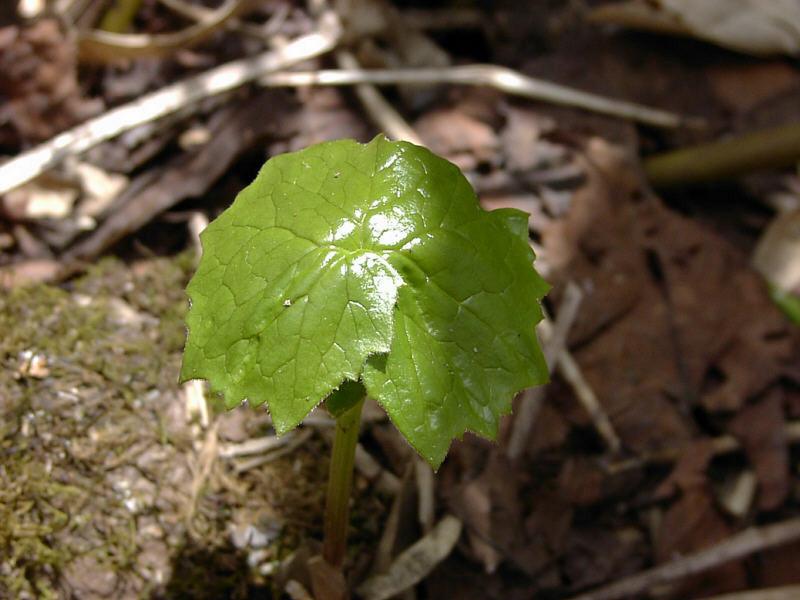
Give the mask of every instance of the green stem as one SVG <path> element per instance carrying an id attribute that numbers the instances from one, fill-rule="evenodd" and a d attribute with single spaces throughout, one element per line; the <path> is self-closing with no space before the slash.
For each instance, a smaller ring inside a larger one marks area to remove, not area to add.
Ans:
<path id="1" fill-rule="evenodd" d="M 363 398 L 336 419 L 336 429 L 332 456 L 329 473 L 324 530 L 323 557 L 332 566 L 340 570 L 343 564 L 346 550 L 346 539 L 349 520 L 349 502 L 351 491 L 355 453 L 359 435 L 361 414 L 364 398 Z"/>
<path id="2" fill-rule="evenodd" d="M 100 26 L 101 30 L 117 33 L 125 33 L 129 28 L 141 6 L 143 0 L 117 0 L 107 11 L 103 17 Z"/>
<path id="3" fill-rule="evenodd" d="M 800 123 L 793 123 L 770 129 L 757 131 L 719 141 L 669 152 L 650 157 L 644 161 L 644 170 L 653 186 L 663 188 L 678 185 L 727 179 L 741 176 L 760 169 L 773 169 L 795 165 L 800 159 Z"/>

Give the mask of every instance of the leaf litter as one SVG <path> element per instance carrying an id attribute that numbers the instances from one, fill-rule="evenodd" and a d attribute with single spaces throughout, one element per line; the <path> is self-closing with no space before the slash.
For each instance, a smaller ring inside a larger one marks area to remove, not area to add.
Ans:
<path id="1" fill-rule="evenodd" d="M 361 448 L 370 457 L 369 475 L 357 477 L 350 562 L 355 582 L 393 572 L 391 591 L 416 588 L 425 598 L 627 597 L 609 593 L 609 583 L 662 597 L 693 598 L 752 588 L 798 585 L 797 542 L 771 547 L 758 540 L 724 565 L 713 554 L 725 542 L 739 543 L 741 532 L 771 523 L 792 534 L 790 519 L 797 514 L 798 335 L 749 264 L 758 234 L 771 219 L 764 206 L 793 206 L 795 172 L 763 173 L 724 191 L 724 207 L 713 188 L 655 197 L 640 176 L 638 155 L 796 118 L 800 88 L 795 64 L 767 59 L 757 62 L 673 39 L 610 35 L 581 21 L 575 9 L 499 7 L 455 35 L 414 29 L 412 37 L 398 17 L 404 10 L 363 3 L 379 15 L 377 30 L 362 22 L 358 62 L 365 66 L 442 67 L 495 60 L 524 74 L 707 119 L 708 128 L 656 132 L 613 118 L 533 103 L 476 88 L 402 87 L 385 91 L 417 133 L 462 167 L 487 208 L 518 207 L 529 212 L 533 246 L 555 287 L 550 305 L 558 321 L 558 308 L 569 281 L 580 286 L 583 299 L 566 344 L 623 447 L 620 454 L 608 453 L 596 429 L 597 416 L 580 403 L 572 381 L 557 373 L 547 390 L 520 455 L 512 460 L 504 453 L 512 429 L 507 419 L 500 425 L 500 447 L 468 435 L 457 444 L 435 479 L 436 521 L 452 513 L 463 524 L 455 543 L 432 549 L 421 568 L 405 571 L 400 556 L 425 538 L 413 483 L 400 486 L 411 456 L 403 439 L 380 418 L 366 425 Z M 13 597 L 244 597 L 277 583 L 287 558 L 320 533 L 323 423 L 307 427 L 308 440 L 279 457 L 254 455 L 262 464 L 237 471 L 232 459 L 208 455 L 271 435 L 270 418 L 249 410 L 189 414 L 176 371 L 184 338 L 182 289 L 197 258 L 174 253 L 190 245 L 186 210 L 212 217 L 250 180 L 264 157 L 340 136 L 366 141 L 377 133 L 348 89 L 302 88 L 281 98 L 243 88 L 99 146 L 83 159 L 131 183 L 92 215 L 99 227 L 142 220 L 116 237 L 93 238 L 74 226 L 90 198 L 69 164 L 44 184 L 80 194 L 44 220 L 3 209 L 1 264 L 38 279 L 63 280 L 62 258 L 81 247 L 95 250 L 80 256 L 88 262 L 111 251 L 125 261 L 101 262 L 88 275 L 60 285 L 12 287 L 0 297 L 0 587 Z M 14 154 L 113 106 L 205 68 L 268 49 L 257 35 L 241 41 L 255 24 L 283 10 L 283 41 L 313 31 L 314 19 L 295 3 L 262 8 L 178 56 L 102 69 L 77 63 L 71 39 L 51 21 L 15 23 L 1 37 L 5 57 L 24 57 L 3 71 L 3 153 Z M 187 23 L 160 7 L 146 9 L 133 29 L 154 33 L 180 29 Z M 401 488 L 390 550 L 381 553 L 381 571 L 370 571 L 370 560 Z M 765 274 L 791 269 L 790 253 L 757 262 Z M 249 106 L 265 104 L 266 119 L 253 129 L 244 115 Z M 212 132 L 189 146 L 177 141 L 182 131 Z M 315 589 L 301 572 L 287 590 Z M 697 573 L 698 551 L 711 553 L 710 566 Z M 450 9 L 425 8 L 432 22 Z M 663 580 L 655 573 L 660 565 L 677 569 Z M 211 163 L 221 147 L 226 169 Z M 313 58 L 302 69 L 330 66 Z"/>

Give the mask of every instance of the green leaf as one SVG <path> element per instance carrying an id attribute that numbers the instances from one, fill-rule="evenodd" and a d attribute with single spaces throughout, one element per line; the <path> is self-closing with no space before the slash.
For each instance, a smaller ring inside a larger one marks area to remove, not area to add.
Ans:
<path id="1" fill-rule="evenodd" d="M 349 140 L 324 143 L 268 160 L 256 178 L 202 234 L 204 255 L 187 291 L 191 301 L 182 379 L 208 378 L 213 389 L 223 393 L 230 408 L 246 399 L 253 404 L 268 403 L 278 434 L 296 427 L 311 409 L 347 380 L 362 380 L 370 396 L 378 400 L 407 440 L 436 468 L 442 461 L 452 440 L 468 430 L 495 439 L 499 416 L 510 411 L 511 399 L 520 389 L 545 382 L 548 374 L 533 329 L 541 317 L 539 302 L 549 287 L 534 271 L 524 212 L 508 210 L 485 212 L 459 168 L 419 146 L 378 137 L 366 145 Z"/>

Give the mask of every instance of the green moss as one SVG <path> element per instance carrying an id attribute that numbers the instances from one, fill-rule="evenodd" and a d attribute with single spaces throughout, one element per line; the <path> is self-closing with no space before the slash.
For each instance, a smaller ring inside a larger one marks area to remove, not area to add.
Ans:
<path id="1" fill-rule="evenodd" d="M 0 598 L 65 598 L 65 581 L 76 569 L 74 561 L 90 557 L 90 573 L 79 563 L 86 579 L 99 579 L 98 574 L 109 573 L 118 578 L 112 597 L 240 597 L 261 582 L 248 567 L 243 553 L 229 545 L 228 524 L 238 511 L 270 512 L 285 526 L 270 551 L 270 560 L 279 560 L 294 551 L 307 537 L 320 537 L 326 463 L 317 458 L 328 453 L 318 436 L 292 454 L 237 476 L 228 470 L 229 464 L 218 460 L 189 521 L 187 514 L 200 438 L 190 436 L 190 425 L 174 415 L 181 402 L 177 380 L 184 335 L 183 318 L 188 304 L 183 290 L 196 261 L 188 252 L 173 259 L 155 259 L 128 265 L 112 259 L 103 260 L 83 277 L 62 287 L 36 286 L 0 295 Z M 143 574 L 140 559 L 150 541 L 141 523 L 162 528 L 168 555 L 167 581 Z M 132 511 L 120 479 L 150 485 L 157 501 Z M 263 435 L 263 411 L 254 409 L 248 434 Z M 373 520 L 385 511 L 361 498 L 357 503 Z M 38 371 L 29 367 L 33 356 L 41 357 Z M 141 463 L 147 452 L 160 458 Z M 361 530 L 365 519 L 353 515 Z M 84 590 L 83 598 L 98 596 Z"/>
<path id="2" fill-rule="evenodd" d="M 59 575 L 74 557 L 89 553 L 113 570 L 132 569 L 137 553 L 134 516 L 125 509 L 119 497 L 108 490 L 103 469 L 114 457 L 124 457 L 143 439 L 149 439 L 149 424 L 131 408 L 148 392 L 176 389 L 179 352 L 183 342 L 184 288 L 192 260 L 185 255 L 175 260 L 158 259 L 130 268 L 115 260 L 105 260 L 82 278 L 62 288 L 44 285 L 14 289 L 0 298 L 0 399 L 0 574 L 0 597 L 58 597 Z M 100 514 L 110 517 L 99 521 Z"/>

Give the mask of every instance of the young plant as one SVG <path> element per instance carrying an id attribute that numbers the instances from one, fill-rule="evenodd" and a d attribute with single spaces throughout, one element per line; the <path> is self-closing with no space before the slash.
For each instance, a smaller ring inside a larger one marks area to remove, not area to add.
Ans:
<path id="1" fill-rule="evenodd" d="M 459 168 L 419 146 L 378 137 L 364 145 L 348 139 L 324 143 L 269 159 L 256 178 L 202 234 L 203 258 L 187 289 L 191 304 L 181 379 L 205 378 L 230 408 L 246 400 L 253 405 L 267 404 L 278 435 L 294 429 L 323 399 L 336 424 L 325 520 L 324 559 L 339 569 L 343 563 L 354 455 L 363 401 L 367 394 L 379 403 L 405 438 L 435 469 L 440 466 L 453 439 L 469 430 L 495 440 L 500 416 L 509 412 L 515 392 L 546 381 L 548 373 L 533 330 L 541 318 L 540 301 L 549 287 L 533 269 L 526 214 L 511 208 L 485 212 Z"/>

